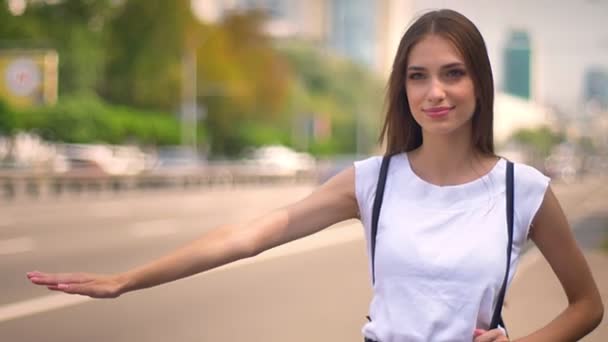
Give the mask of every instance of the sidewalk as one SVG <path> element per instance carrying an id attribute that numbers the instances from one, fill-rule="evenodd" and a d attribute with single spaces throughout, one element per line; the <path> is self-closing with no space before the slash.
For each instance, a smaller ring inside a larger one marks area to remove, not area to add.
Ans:
<path id="1" fill-rule="evenodd" d="M 561 285 L 547 262 L 535 247 L 523 256 L 512 284 L 509 290 L 503 314 L 511 337 L 515 339 L 527 335 L 547 324 L 566 308 L 567 300 Z M 608 197 L 608 188 L 602 180 L 591 182 L 580 188 L 577 193 L 564 196 L 570 200 L 562 204 L 572 226 L 574 234 L 584 253 L 601 293 L 606 312 L 603 320 L 593 333 L 584 338 L 583 342 L 608 342 L 608 251 L 599 249 L 602 240 L 608 238 L 608 211 L 604 199 Z M 558 199 L 560 198 L 559 185 L 555 188 Z"/>

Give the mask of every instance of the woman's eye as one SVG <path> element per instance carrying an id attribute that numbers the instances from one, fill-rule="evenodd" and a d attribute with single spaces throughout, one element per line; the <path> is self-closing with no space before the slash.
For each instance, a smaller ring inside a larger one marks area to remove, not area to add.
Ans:
<path id="1" fill-rule="evenodd" d="M 424 78 L 424 75 L 421 73 L 411 73 L 408 77 L 409 79 L 414 80 L 418 80 Z"/>
<path id="2" fill-rule="evenodd" d="M 450 78 L 457 78 L 461 77 L 465 75 L 465 71 L 464 70 L 456 69 L 452 69 L 447 72 L 447 76 Z"/>

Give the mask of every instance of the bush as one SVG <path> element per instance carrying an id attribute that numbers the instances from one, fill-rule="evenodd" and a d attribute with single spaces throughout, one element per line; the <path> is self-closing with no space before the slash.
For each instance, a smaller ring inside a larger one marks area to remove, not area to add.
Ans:
<path id="1" fill-rule="evenodd" d="M 46 140 L 73 143 L 101 143 L 120 144 L 128 142 L 133 142 L 145 145 L 174 145 L 180 143 L 180 123 L 173 115 L 166 113 L 140 110 L 127 107 L 110 105 L 93 95 L 64 96 L 55 106 L 33 108 L 17 110 L 13 113 L 9 107 L 0 105 L 0 130 L 13 133 L 17 131 L 30 131 L 36 133 Z"/>
<path id="2" fill-rule="evenodd" d="M 0 135 L 8 135 L 12 134 L 16 124 L 15 121 L 15 114 L 13 110 L 5 103 L 0 99 Z"/>

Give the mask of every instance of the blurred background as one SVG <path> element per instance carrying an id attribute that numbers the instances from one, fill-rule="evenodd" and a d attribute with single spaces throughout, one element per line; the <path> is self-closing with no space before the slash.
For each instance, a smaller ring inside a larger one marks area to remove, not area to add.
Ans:
<path id="1" fill-rule="evenodd" d="M 591 252 L 592 268 L 608 270 L 608 210 L 605 206 L 608 157 L 608 0 L 549 1 L 385 0 L 0 0 L 0 272 L 5 280 L 0 301 L 0 339 L 10 341 L 130 341 L 251 340 L 255 341 L 358 340 L 370 295 L 364 247 L 358 223 L 348 222 L 248 263 L 132 295 L 115 302 L 93 301 L 51 294 L 26 284 L 24 273 L 29 270 L 118 272 L 160 255 L 220 224 L 245 220 L 307 195 L 313 188 L 356 160 L 383 151 L 378 144 L 385 85 L 401 35 L 412 20 L 429 9 L 452 8 L 464 14 L 478 26 L 488 46 L 496 86 L 494 131 L 497 153 L 534 166 L 551 178 L 581 245 Z M 529 310 L 520 316 L 515 301 L 512 315 L 516 333 L 528 331 L 542 323 L 533 321 Z M 522 275 L 520 298 L 534 297 L 534 289 Z M 534 250 L 530 246 L 529 268 L 539 275 Z"/>

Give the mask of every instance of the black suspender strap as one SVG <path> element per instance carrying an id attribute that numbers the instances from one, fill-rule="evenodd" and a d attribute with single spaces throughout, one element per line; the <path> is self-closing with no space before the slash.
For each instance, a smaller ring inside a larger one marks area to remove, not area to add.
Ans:
<path id="1" fill-rule="evenodd" d="M 380 211 L 382 204 L 388 169 L 391 157 L 390 155 L 385 155 L 382 160 L 380 171 L 377 184 L 375 196 L 373 204 L 371 234 L 370 238 L 371 242 L 370 247 L 372 275 L 372 283 L 375 283 L 375 257 L 376 239 L 378 227 L 378 223 Z"/>
<path id="2" fill-rule="evenodd" d="M 510 268 L 513 239 L 514 195 L 514 167 L 512 162 L 507 161 L 506 184 L 506 203 L 508 235 L 507 256 L 506 272 L 501 289 L 498 296 L 490 327 L 491 329 L 495 329 L 499 325 L 505 328 L 505 325 L 501 313 L 504 301 Z"/>

